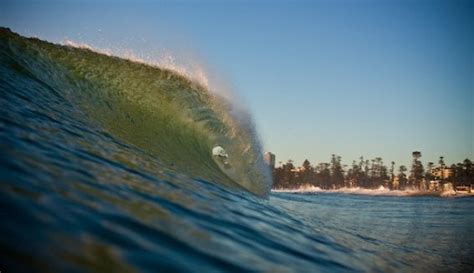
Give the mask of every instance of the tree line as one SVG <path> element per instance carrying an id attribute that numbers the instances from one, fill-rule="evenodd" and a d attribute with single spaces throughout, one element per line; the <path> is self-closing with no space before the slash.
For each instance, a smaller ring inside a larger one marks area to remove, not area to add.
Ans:
<path id="1" fill-rule="evenodd" d="M 343 164 L 341 157 L 333 154 L 329 163 L 320 163 L 314 166 L 306 159 L 300 167 L 296 167 L 291 159 L 272 170 L 273 176 L 273 188 L 278 189 L 295 189 L 304 186 L 311 186 L 318 187 L 322 189 L 336 189 L 344 187 L 358 187 L 372 189 L 378 188 L 381 186 L 394 190 L 415 189 L 424 190 L 428 189 L 430 185 L 430 181 L 435 181 L 441 184 L 449 182 L 455 186 L 470 185 L 474 183 L 474 166 L 470 160 L 466 159 L 462 162 L 448 166 L 444 163 L 444 156 L 439 158 L 437 166 L 432 162 L 427 163 L 426 168 L 421 161 L 421 152 L 417 151 L 412 153 L 412 162 L 410 170 L 404 165 L 397 166 L 393 160 L 387 167 L 380 156 L 370 160 L 361 156 L 358 160 L 354 160 L 350 166 Z M 437 170 L 440 175 L 436 176 L 434 170 Z"/>

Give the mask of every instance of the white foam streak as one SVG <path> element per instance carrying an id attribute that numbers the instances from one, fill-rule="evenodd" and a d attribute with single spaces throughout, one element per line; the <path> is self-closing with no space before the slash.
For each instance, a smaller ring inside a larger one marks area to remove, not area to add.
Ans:
<path id="1" fill-rule="evenodd" d="M 281 189 L 271 190 L 274 192 L 297 193 L 332 193 L 355 194 L 365 195 L 390 196 L 401 196 L 424 195 L 436 195 L 436 193 L 431 192 L 425 192 L 414 189 L 398 190 L 391 190 L 382 186 L 376 189 L 368 189 L 357 187 L 349 188 L 345 187 L 337 189 L 333 189 L 327 190 L 316 187 L 309 185 L 294 189 Z M 441 197 L 446 195 L 440 194 Z"/>

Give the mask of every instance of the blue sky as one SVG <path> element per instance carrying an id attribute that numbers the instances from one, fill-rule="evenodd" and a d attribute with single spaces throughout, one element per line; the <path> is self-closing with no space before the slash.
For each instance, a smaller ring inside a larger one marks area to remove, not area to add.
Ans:
<path id="1" fill-rule="evenodd" d="M 0 2 L 0 24 L 24 35 L 33 36 L 56 42 L 68 39 L 93 45 L 100 48 L 123 48 L 149 55 L 168 50 L 184 59 L 198 60 L 208 69 L 211 79 L 229 86 L 243 99 L 255 118 L 265 149 L 275 153 L 279 162 L 291 158 L 299 165 L 306 157 L 313 163 L 328 161 L 332 153 L 340 154 L 346 164 L 362 155 L 369 159 L 380 155 L 388 164 L 392 160 L 398 163 L 409 164 L 412 150 L 421 150 L 423 162 L 436 161 L 439 155 L 444 155 L 448 163 L 458 162 L 467 157 L 473 159 L 474 27 L 474 5 L 468 1 L 267 1 L 186 2 L 142 1 L 23 1 Z"/>

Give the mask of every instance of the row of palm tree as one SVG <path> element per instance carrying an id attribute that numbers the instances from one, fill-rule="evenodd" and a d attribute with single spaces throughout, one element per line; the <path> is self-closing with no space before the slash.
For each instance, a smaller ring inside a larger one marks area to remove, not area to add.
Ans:
<path id="1" fill-rule="evenodd" d="M 425 169 L 420 159 L 422 155 L 419 151 L 412 152 L 412 163 L 409 173 L 406 165 L 401 165 L 396 168 L 396 163 L 392 161 L 389 166 L 385 165 L 381 156 L 370 160 L 361 156 L 358 161 L 354 160 L 350 166 L 342 164 L 342 157 L 332 154 L 330 162 L 313 165 L 306 159 L 300 167 L 296 167 L 291 159 L 282 165 L 281 161 L 279 167 L 273 169 L 273 188 L 278 189 L 292 189 L 299 188 L 303 186 L 311 186 L 318 187 L 322 189 L 335 189 L 345 187 L 378 188 L 381 186 L 394 190 L 417 189 L 423 190 L 428 189 L 431 181 L 435 181 L 439 183 L 451 182 L 454 186 L 474 184 L 474 166 L 470 160 L 466 159 L 462 162 L 448 166 L 444 163 L 444 156 L 440 156 L 437 166 L 432 162 L 428 162 Z M 444 175 L 435 175 L 439 173 Z"/>

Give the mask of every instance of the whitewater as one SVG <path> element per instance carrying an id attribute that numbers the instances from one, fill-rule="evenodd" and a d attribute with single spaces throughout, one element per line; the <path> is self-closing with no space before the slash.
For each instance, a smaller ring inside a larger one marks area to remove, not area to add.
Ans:
<path id="1" fill-rule="evenodd" d="M 210 90 L 205 84 L 172 69 L 119 57 L 69 43 L 58 45 L 35 38 L 26 38 L 0 27 L 0 211 L 2 218 L 0 229 L 0 272 L 284 272 L 473 272 L 473 198 L 414 197 L 379 195 L 352 195 L 340 192 L 305 191 L 301 192 L 272 192 L 270 172 L 264 165 L 257 132 L 249 114 L 236 109 L 232 102 Z M 211 153 L 215 146 L 224 147 L 231 167 L 222 165 Z"/>
<path id="2" fill-rule="evenodd" d="M 381 196 L 379 195 L 392 196 L 427 196 L 450 197 L 448 198 L 457 197 L 469 197 L 474 195 L 471 193 L 460 193 L 453 190 L 452 189 L 443 191 L 425 191 L 414 188 L 409 188 L 402 190 L 392 190 L 383 186 L 373 189 L 358 187 L 345 187 L 334 189 L 322 189 L 318 187 L 311 185 L 304 185 L 297 188 L 289 189 L 273 189 L 272 192 L 289 193 L 338 193 L 349 194 L 370 195 Z"/>

